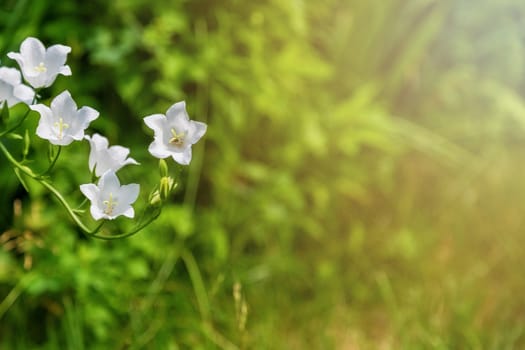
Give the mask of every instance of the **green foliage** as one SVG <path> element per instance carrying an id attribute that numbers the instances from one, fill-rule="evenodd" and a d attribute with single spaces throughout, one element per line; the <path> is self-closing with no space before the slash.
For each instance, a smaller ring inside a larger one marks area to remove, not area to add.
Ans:
<path id="1" fill-rule="evenodd" d="M 313 348 L 459 349 L 468 348 L 511 349 L 524 347 L 523 301 L 517 296 L 525 285 L 516 267 L 522 266 L 524 188 L 521 180 L 524 115 L 523 80 L 525 49 L 521 35 L 525 8 L 517 1 L 339 1 L 207 1 L 127 0 L 78 2 L 22 1 L 7 0 L 0 12 L 0 55 L 3 65 L 15 66 L 4 55 L 30 34 L 48 44 L 63 43 L 73 47 L 69 61 L 76 84 L 60 76 L 47 98 L 68 88 L 81 105 L 91 105 L 102 113 L 93 127 L 132 149 L 132 155 L 143 164 L 125 172 L 126 180 L 158 181 L 157 163 L 146 152 L 151 138 L 141 120 L 145 115 L 165 110 L 175 101 L 186 100 L 191 118 L 209 123 L 205 144 L 196 145 L 191 166 L 180 171 L 181 181 L 162 216 L 150 229 L 126 241 L 104 242 L 85 240 L 47 191 L 28 179 L 21 180 L 32 189 L 30 198 L 10 168 L 2 167 L 0 178 L 0 349 L 114 349 L 118 348 L 179 349 L 296 349 Z M 56 171 L 61 190 L 80 201 L 77 185 L 89 181 L 86 143 L 65 149 Z M 48 146 L 44 140 L 25 145 L 28 156 Z M 24 149 L 24 135 L 6 142 L 11 149 Z M 5 121 L 14 123 L 25 111 L 18 106 Z M 36 114 L 32 114 L 21 130 L 34 130 Z M 114 225 L 125 227 L 125 219 Z"/>

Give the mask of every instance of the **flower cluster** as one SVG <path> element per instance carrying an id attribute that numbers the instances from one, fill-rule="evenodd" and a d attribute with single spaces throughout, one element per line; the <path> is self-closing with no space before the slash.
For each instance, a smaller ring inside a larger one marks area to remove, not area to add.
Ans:
<path id="1" fill-rule="evenodd" d="M 0 67 L 0 109 L 5 105 L 9 108 L 19 103 L 27 104 L 31 110 L 41 115 L 35 132 L 37 136 L 56 146 L 66 146 L 75 141 L 87 141 L 90 146 L 88 167 L 92 174 L 93 181 L 98 178 L 96 183 L 80 184 L 80 191 L 91 203 L 90 210 L 91 216 L 96 220 L 106 219 L 112 220 L 120 216 L 134 218 L 135 214 L 133 206 L 139 195 L 140 185 L 136 183 L 121 185 L 116 173 L 126 165 L 140 165 L 137 161 L 129 156 L 130 152 L 128 148 L 118 145 L 110 146 L 107 138 L 97 133 L 90 135 L 86 133 L 91 123 L 99 117 L 99 112 L 91 107 L 85 106 L 79 108 L 68 90 L 56 95 L 49 105 L 38 103 L 40 89 L 50 87 L 59 75 L 70 76 L 72 72 L 66 61 L 71 48 L 64 45 L 54 45 L 46 48 L 40 40 L 30 37 L 21 42 L 20 52 L 10 52 L 7 56 L 17 62 L 20 69 Z M 144 123 L 154 131 L 154 139 L 147 150 L 165 165 L 164 158 L 172 157 L 174 161 L 182 165 L 188 165 L 192 157 L 192 147 L 205 133 L 207 127 L 205 123 L 190 120 L 186 110 L 185 102 L 179 102 L 172 105 L 165 114 L 155 114 L 144 117 Z M 163 200 L 173 187 L 173 181 L 164 170 L 157 194 L 161 193 Z"/>

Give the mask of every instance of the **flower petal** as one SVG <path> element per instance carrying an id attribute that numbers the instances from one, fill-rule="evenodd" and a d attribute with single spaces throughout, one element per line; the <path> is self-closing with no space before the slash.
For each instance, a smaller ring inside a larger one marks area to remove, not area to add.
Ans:
<path id="1" fill-rule="evenodd" d="M 131 151 L 127 148 L 122 146 L 116 145 L 115 146 L 111 146 L 108 150 L 108 152 L 111 158 L 117 163 L 123 165 L 121 166 L 128 164 L 139 164 L 132 158 L 130 158 L 126 159 L 130 152 Z"/>
<path id="2" fill-rule="evenodd" d="M 188 142 L 192 144 L 194 144 L 205 134 L 207 129 L 207 125 L 204 123 L 196 121 L 190 121 L 191 125 L 190 129 L 191 131 L 188 136 Z"/>
<path id="3" fill-rule="evenodd" d="M 67 59 L 67 55 L 71 50 L 70 46 L 60 45 L 53 45 L 47 49 L 45 56 L 45 64 L 50 73 L 54 74 L 58 74 L 60 69 L 65 63 Z"/>
<path id="4" fill-rule="evenodd" d="M 93 108 L 86 106 L 82 106 L 78 111 L 78 116 L 87 123 L 86 128 L 89 124 L 89 123 L 98 118 L 99 114 L 99 112 Z"/>
<path id="5" fill-rule="evenodd" d="M 126 159 L 125 160 L 122 164 L 122 166 L 129 165 L 139 165 L 141 164 L 134 159 L 130 157 Z"/>
<path id="6" fill-rule="evenodd" d="M 120 188 L 120 183 L 114 171 L 110 170 L 107 170 L 101 177 L 99 181 L 98 185 L 100 189 L 104 194 L 108 193 L 118 193 L 118 192 Z"/>
<path id="7" fill-rule="evenodd" d="M 189 131 L 191 123 L 187 114 L 186 111 L 183 111 L 177 114 L 171 114 L 171 115 L 168 120 L 169 120 L 169 128 L 175 130 L 177 134 L 187 134 Z"/>
<path id="8" fill-rule="evenodd" d="M 21 70 L 24 70 L 24 59 L 20 53 L 12 52 L 10 52 L 6 55 L 11 59 L 16 60 Z"/>
<path id="9" fill-rule="evenodd" d="M 162 133 L 166 120 L 165 116 L 161 114 L 155 114 L 145 117 L 144 120 L 145 124 L 156 133 L 158 132 Z"/>
<path id="10" fill-rule="evenodd" d="M 21 101 L 29 105 L 33 102 L 33 99 L 35 94 L 33 90 L 27 86 L 22 84 L 21 84 L 17 86 L 16 86 L 13 91 L 14 96 L 20 100 Z"/>
<path id="11" fill-rule="evenodd" d="M 140 189 L 140 185 L 132 183 L 133 184 L 129 184 L 121 186 L 120 191 L 120 201 L 126 205 L 129 205 L 133 203 L 137 200 L 139 193 Z"/>
<path id="12" fill-rule="evenodd" d="M 156 139 L 156 140 L 151 143 L 148 148 L 148 150 L 154 157 L 159 158 L 165 158 L 169 157 L 172 153 L 166 147 L 166 146 Z"/>
<path id="13" fill-rule="evenodd" d="M 81 140 L 84 136 L 84 132 L 88 127 L 91 122 L 99 117 L 99 112 L 94 109 L 90 107 L 85 106 L 74 112 L 70 121 L 70 129 L 68 129 L 69 134 L 76 140 Z"/>
<path id="14" fill-rule="evenodd" d="M 124 211 L 121 215 L 125 216 L 129 218 L 134 218 L 135 212 L 134 213 L 134 208 L 130 206 L 127 210 Z"/>
<path id="15" fill-rule="evenodd" d="M 40 73 L 32 74 L 32 69 L 24 69 L 23 72 L 25 80 L 34 88 L 38 88 L 47 87 L 51 85 L 47 83 L 47 76 L 44 74 Z"/>
<path id="16" fill-rule="evenodd" d="M 88 134 L 84 137 L 89 141 L 90 145 L 90 152 L 89 157 L 88 164 L 90 171 L 94 171 L 93 170 L 97 164 L 96 175 L 100 176 L 108 169 L 102 169 L 99 163 L 100 153 L 106 149 L 108 145 L 108 140 L 104 137 L 96 133 L 91 137 Z"/>
<path id="17" fill-rule="evenodd" d="M 175 152 L 171 153 L 172 158 L 178 163 L 184 165 L 188 165 L 191 161 L 192 156 L 192 152 L 191 147 L 187 147 L 183 152 Z"/>
<path id="18" fill-rule="evenodd" d="M 0 80 L 0 107 L 4 107 L 3 106 L 4 101 L 7 101 L 8 107 L 11 107 L 13 98 L 13 90 L 12 86 Z"/>
<path id="19" fill-rule="evenodd" d="M 98 187 L 94 184 L 84 184 L 80 185 L 80 191 L 91 201 L 96 201 L 100 192 Z"/>
<path id="20" fill-rule="evenodd" d="M 71 116 L 75 114 L 77 110 L 77 106 L 71 95 L 69 91 L 65 90 L 54 98 L 50 105 L 51 109 L 55 115 L 58 115 L 64 118 L 67 116 Z"/>
<path id="21" fill-rule="evenodd" d="M 40 118 L 39 123 L 36 130 L 36 134 L 40 137 L 48 140 L 55 139 L 56 137 L 52 129 L 53 122 L 53 114 L 50 108 L 42 104 L 33 105 L 29 106 L 30 109 L 39 113 L 41 117 Z"/>
<path id="22" fill-rule="evenodd" d="M 186 108 L 185 101 L 181 101 L 172 105 L 167 111 L 165 116 L 169 119 L 174 118 L 179 115 L 181 115 L 187 120 L 189 120 L 189 117 L 186 111 Z"/>
<path id="23" fill-rule="evenodd" d="M 21 84 L 21 75 L 19 71 L 16 68 L 0 67 L 0 80 L 2 80 L 9 84 L 14 86 L 20 84 Z"/>
<path id="24" fill-rule="evenodd" d="M 105 214 L 103 210 L 98 206 L 97 206 L 95 202 L 92 202 L 90 209 L 90 212 L 93 218 L 98 221 L 99 220 L 103 218 L 109 219 L 113 219 L 112 218 Z"/>
<path id="25" fill-rule="evenodd" d="M 59 68 L 58 73 L 59 74 L 66 76 L 71 76 L 72 74 L 70 67 L 68 65 L 64 65 Z"/>
<path id="26" fill-rule="evenodd" d="M 108 139 L 105 137 L 97 133 L 94 133 L 90 139 L 89 139 L 92 145 L 97 151 L 100 150 L 107 149 L 108 147 Z M 88 138 L 88 136 L 85 137 Z"/>
<path id="27" fill-rule="evenodd" d="M 32 37 L 27 37 L 22 43 L 20 47 L 20 53 L 23 58 L 24 62 L 24 70 L 28 71 L 24 73 L 27 73 L 44 61 L 45 53 L 45 48 L 41 41 L 37 39 Z"/>

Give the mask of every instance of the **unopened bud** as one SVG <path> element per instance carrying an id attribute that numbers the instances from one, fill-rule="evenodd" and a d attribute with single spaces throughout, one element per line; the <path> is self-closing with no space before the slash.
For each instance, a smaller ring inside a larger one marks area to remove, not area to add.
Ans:
<path id="1" fill-rule="evenodd" d="M 160 195 L 158 190 L 156 190 L 152 192 L 149 197 L 149 202 L 151 206 L 155 206 L 160 204 L 161 202 L 161 200 Z"/>
<path id="2" fill-rule="evenodd" d="M 28 130 L 26 128 L 24 136 L 24 141 L 23 156 L 25 159 L 27 155 L 28 155 L 30 146 L 30 139 Z"/>
<path id="3" fill-rule="evenodd" d="M 167 177 L 168 175 L 168 166 L 165 160 L 164 159 L 160 159 L 159 162 L 159 166 L 160 176 L 163 177 Z"/>
<path id="4" fill-rule="evenodd" d="M 55 157 L 57 150 L 53 144 L 49 143 L 48 150 L 48 158 L 49 162 L 52 162 Z"/>
<path id="5" fill-rule="evenodd" d="M 167 176 L 163 176 L 160 181 L 160 185 L 159 189 L 160 197 L 163 201 L 167 199 L 168 198 L 170 193 L 174 187 L 174 182 L 173 178 Z"/>

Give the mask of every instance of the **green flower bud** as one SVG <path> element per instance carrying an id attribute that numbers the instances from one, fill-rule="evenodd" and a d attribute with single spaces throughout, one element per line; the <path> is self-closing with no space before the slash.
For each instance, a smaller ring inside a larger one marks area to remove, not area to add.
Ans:
<path id="1" fill-rule="evenodd" d="M 53 144 L 49 143 L 48 148 L 48 158 L 49 162 L 52 162 L 56 155 L 57 149 Z"/>
<path id="2" fill-rule="evenodd" d="M 23 157 L 25 159 L 27 156 L 29 152 L 30 144 L 30 139 L 28 130 L 27 129 L 25 130 L 24 139 Z"/>
<path id="3" fill-rule="evenodd" d="M 169 196 L 170 193 L 174 187 L 174 182 L 173 178 L 166 176 L 165 176 L 161 178 L 160 183 L 159 191 L 161 200 L 166 200 Z"/>
<path id="4" fill-rule="evenodd" d="M 160 159 L 159 162 L 159 166 L 160 176 L 163 177 L 167 177 L 168 175 L 168 166 L 165 160 L 164 159 Z"/>
<path id="5" fill-rule="evenodd" d="M 160 195 L 158 190 L 155 190 L 151 192 L 149 198 L 149 202 L 151 206 L 156 206 L 160 204 L 161 202 L 161 200 Z"/>

